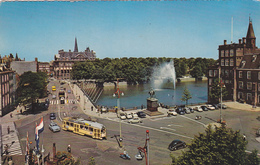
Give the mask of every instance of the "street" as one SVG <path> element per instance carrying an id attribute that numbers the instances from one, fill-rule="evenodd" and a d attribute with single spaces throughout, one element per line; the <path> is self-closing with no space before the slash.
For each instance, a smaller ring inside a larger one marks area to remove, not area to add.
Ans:
<path id="1" fill-rule="evenodd" d="M 175 156 L 180 156 L 183 150 L 187 150 L 188 148 L 182 149 L 175 151 L 171 151 L 167 149 L 168 145 L 175 139 L 185 141 L 188 145 L 196 134 L 203 133 L 207 124 L 214 123 L 218 120 L 220 114 L 219 110 L 215 110 L 203 112 L 196 112 L 189 114 L 166 117 L 166 115 L 144 118 L 143 123 L 135 124 L 127 123 L 127 120 L 121 120 L 122 128 L 123 146 L 131 157 L 131 160 L 124 160 L 119 157 L 119 154 L 123 152 L 123 149 L 119 147 L 115 138 L 110 138 L 115 135 L 119 135 L 119 120 L 114 113 L 109 113 L 97 114 L 89 109 L 82 111 L 77 103 L 69 102 L 66 104 L 54 104 L 54 100 L 50 94 L 49 99 L 53 101 L 53 104 L 50 104 L 48 111 L 45 111 L 39 114 L 30 115 L 26 118 L 18 120 L 15 122 L 19 135 L 22 151 L 25 152 L 26 138 L 27 130 L 29 133 L 29 139 L 32 143 L 31 148 L 35 147 L 35 123 L 40 121 L 40 117 L 44 116 L 44 130 L 42 134 L 40 134 L 40 148 L 42 145 L 42 141 L 45 149 L 44 155 L 46 155 L 50 152 L 52 158 L 52 149 L 53 143 L 56 143 L 56 151 L 66 151 L 68 145 L 70 144 L 72 149 L 72 155 L 80 159 L 82 164 L 87 164 L 91 156 L 94 157 L 97 164 L 106 164 L 110 165 L 119 164 L 145 164 L 145 159 L 141 161 L 136 160 L 134 156 L 138 153 L 137 147 L 144 147 L 146 136 L 146 130 L 149 130 L 149 160 L 151 165 L 156 164 L 171 164 L 170 152 Z M 54 121 L 61 125 L 61 118 L 68 116 L 73 116 L 87 118 L 89 113 L 93 117 L 97 118 L 98 122 L 104 124 L 107 130 L 107 140 L 96 140 L 86 136 L 83 136 L 62 130 L 56 133 L 51 132 L 48 128 L 50 121 L 49 114 L 53 112 L 56 113 L 57 119 Z M 260 115 L 259 111 L 256 112 L 232 109 L 229 108 L 222 111 L 223 119 L 227 122 L 227 126 L 232 128 L 235 130 L 240 130 L 241 134 L 245 133 L 249 142 L 247 146 L 247 150 L 251 151 L 254 149 L 260 150 L 259 144 L 255 139 L 255 131 L 259 126 L 259 122 L 256 118 Z M 56 94 L 60 87 L 59 83 L 54 81 L 49 84 L 48 89 L 51 89 L 52 84 L 55 84 L 57 89 Z M 75 100 L 74 94 L 68 94 L 68 100 Z M 202 120 L 195 120 L 196 115 L 202 115 Z M 63 87 L 70 88 L 66 83 Z M 161 110 L 166 112 L 168 110 L 162 109 Z"/>

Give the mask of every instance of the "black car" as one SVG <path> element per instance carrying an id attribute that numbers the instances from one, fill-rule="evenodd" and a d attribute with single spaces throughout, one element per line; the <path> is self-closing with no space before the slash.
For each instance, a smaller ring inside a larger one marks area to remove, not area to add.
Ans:
<path id="1" fill-rule="evenodd" d="M 54 113 L 50 113 L 50 120 L 55 120 L 56 118 L 56 114 Z"/>
<path id="2" fill-rule="evenodd" d="M 177 107 L 179 108 L 175 108 L 177 109 L 175 110 L 178 114 L 183 115 L 185 114 L 185 110 L 181 107 Z"/>
<path id="3" fill-rule="evenodd" d="M 146 116 L 146 114 L 144 112 L 140 111 L 138 112 L 137 113 L 138 117 L 143 118 L 147 117 Z"/>
<path id="4" fill-rule="evenodd" d="M 186 148 L 186 143 L 180 140 L 174 140 L 169 144 L 168 149 L 172 151 L 176 150 L 180 148 Z"/>
<path id="5" fill-rule="evenodd" d="M 208 108 L 205 106 L 201 106 L 202 110 L 204 111 L 208 111 Z"/>
<path id="6" fill-rule="evenodd" d="M 216 108 L 214 109 L 218 109 L 218 107 L 219 109 L 218 104 L 211 104 Z"/>

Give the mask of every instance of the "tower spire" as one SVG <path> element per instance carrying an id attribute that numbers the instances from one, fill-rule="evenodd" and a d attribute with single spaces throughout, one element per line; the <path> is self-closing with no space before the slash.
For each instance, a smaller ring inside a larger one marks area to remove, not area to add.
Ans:
<path id="1" fill-rule="evenodd" d="M 256 38 L 254 32 L 252 22 L 252 20 L 249 16 L 249 23 L 246 39 L 246 43 L 247 47 L 255 47 L 255 42 Z"/>
<path id="2" fill-rule="evenodd" d="M 75 36 L 75 41 L 74 52 L 78 52 L 78 51 L 77 38 Z"/>

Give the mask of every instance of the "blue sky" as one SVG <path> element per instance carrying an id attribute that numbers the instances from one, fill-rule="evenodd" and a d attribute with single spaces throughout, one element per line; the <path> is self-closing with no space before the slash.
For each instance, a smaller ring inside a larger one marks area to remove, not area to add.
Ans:
<path id="1" fill-rule="evenodd" d="M 54 56 L 61 49 L 68 51 L 69 49 L 74 50 L 74 45 L 75 37 L 77 37 L 79 51 L 83 51 L 88 47 L 96 52 L 97 58 L 103 59 L 107 57 L 112 58 L 135 57 L 170 57 L 174 58 L 187 57 L 185 58 L 195 57 L 218 58 L 218 45 L 223 44 L 223 40 L 231 41 L 231 19 L 233 15 L 233 42 L 237 43 L 239 39 L 246 36 L 249 20 L 249 13 L 252 19 L 257 45 L 259 48 L 260 32 L 260 2 L 247 0 L 233 1 L 179 1 L 143 2 L 96 2 L 16 2 L 4 2 L 0 4 L 0 52 L 1 56 L 18 53 L 19 58 L 25 58 L 26 61 L 32 61 L 36 57 L 41 61 L 45 62 L 54 60 Z"/>

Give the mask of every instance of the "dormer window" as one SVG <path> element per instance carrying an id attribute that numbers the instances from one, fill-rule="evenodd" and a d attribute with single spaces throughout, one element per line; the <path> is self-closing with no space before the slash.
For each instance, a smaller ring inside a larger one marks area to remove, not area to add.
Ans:
<path id="1" fill-rule="evenodd" d="M 257 55 L 253 55 L 252 60 L 252 62 L 255 62 L 257 57 Z"/>

